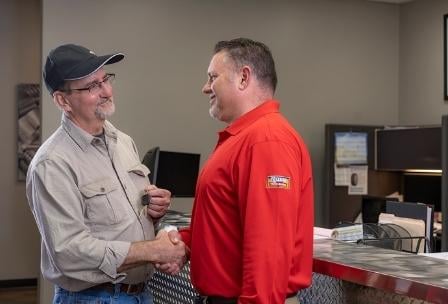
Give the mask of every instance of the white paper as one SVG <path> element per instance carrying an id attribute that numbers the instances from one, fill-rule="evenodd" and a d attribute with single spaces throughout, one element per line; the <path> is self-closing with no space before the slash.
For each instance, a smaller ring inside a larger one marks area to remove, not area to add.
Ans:
<path id="1" fill-rule="evenodd" d="M 352 226 L 340 227 L 334 229 L 330 229 L 318 227 L 314 227 L 314 233 L 313 237 L 316 241 L 316 239 L 327 239 L 332 238 L 337 240 L 348 241 L 356 241 L 363 238 L 363 225 L 350 225 Z"/>
<path id="2" fill-rule="evenodd" d="M 364 195 L 368 194 L 368 166 L 351 166 L 349 176 L 350 174 L 350 180 L 348 190 L 348 194 L 351 195 Z"/>
<path id="3" fill-rule="evenodd" d="M 352 226 L 341 227 L 333 229 L 332 235 L 331 236 L 333 239 L 347 241 L 356 241 L 360 239 L 363 239 L 363 225 L 350 225 Z"/>
<path id="4" fill-rule="evenodd" d="M 334 169 L 334 182 L 335 186 L 348 186 L 350 182 L 350 170 L 349 166 L 338 166 L 335 162 Z"/>
<path id="5" fill-rule="evenodd" d="M 333 232 L 333 231 L 334 230 L 320 227 L 314 227 L 314 239 L 327 239 L 331 238 L 331 236 Z"/>
<path id="6" fill-rule="evenodd" d="M 403 231 L 396 229 L 400 235 L 400 237 L 421 237 L 425 236 L 425 221 L 418 219 L 407 218 L 395 216 L 394 214 L 380 213 L 378 223 L 381 224 L 393 224 L 401 227 L 406 231 Z M 401 241 L 402 250 L 414 252 L 424 252 L 425 245 L 424 240 L 417 249 L 418 242 L 418 238 L 415 239 L 405 239 Z"/>

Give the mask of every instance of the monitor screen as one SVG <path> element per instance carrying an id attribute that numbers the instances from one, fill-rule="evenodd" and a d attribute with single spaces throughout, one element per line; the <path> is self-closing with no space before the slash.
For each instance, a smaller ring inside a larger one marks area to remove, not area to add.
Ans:
<path id="1" fill-rule="evenodd" d="M 151 171 L 149 176 L 151 183 L 155 184 L 157 187 L 166 189 L 170 191 L 173 197 L 194 197 L 197 178 L 198 177 L 200 162 L 200 154 L 180 152 L 161 151 L 159 148 L 153 148 L 146 154 L 143 162 Z"/>
<path id="2" fill-rule="evenodd" d="M 397 198 L 391 198 L 371 196 L 362 196 L 362 223 L 378 223 L 379 215 L 386 211 L 386 201 L 397 201 Z"/>
<path id="3" fill-rule="evenodd" d="M 442 211 L 441 208 L 441 176 L 423 175 L 403 175 L 403 190 L 404 200 L 410 202 L 418 202 L 435 206 L 434 207 L 434 211 L 438 212 Z"/>

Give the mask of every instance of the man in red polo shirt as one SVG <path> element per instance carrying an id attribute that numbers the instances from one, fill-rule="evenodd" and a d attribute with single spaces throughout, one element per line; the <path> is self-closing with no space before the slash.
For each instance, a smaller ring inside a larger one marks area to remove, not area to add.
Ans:
<path id="1" fill-rule="evenodd" d="M 310 285 L 312 272 L 313 189 L 311 161 L 307 147 L 300 136 L 279 112 L 279 103 L 273 97 L 277 81 L 275 66 L 271 53 L 265 44 L 248 39 L 241 38 L 233 40 L 217 42 L 208 70 L 208 79 L 202 90 L 209 98 L 211 116 L 229 125 L 220 132 L 216 147 L 202 170 L 198 181 L 190 228 L 181 232 L 182 238 L 190 250 L 191 280 L 195 288 L 204 296 L 198 303 L 297 303 L 297 292 Z"/>

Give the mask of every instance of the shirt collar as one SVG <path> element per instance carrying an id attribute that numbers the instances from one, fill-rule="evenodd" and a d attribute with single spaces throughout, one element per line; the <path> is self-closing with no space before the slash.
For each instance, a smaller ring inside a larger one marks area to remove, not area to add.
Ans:
<path id="1" fill-rule="evenodd" d="M 221 131 L 219 133 L 220 137 L 227 133 L 228 136 L 235 135 L 242 131 L 244 129 L 252 124 L 260 118 L 266 115 L 266 114 L 275 113 L 279 112 L 279 102 L 273 99 L 272 100 L 268 100 L 264 102 L 260 105 L 252 110 L 246 113 L 237 119 L 231 124 Z"/>
<path id="2" fill-rule="evenodd" d="M 61 124 L 64 129 L 68 134 L 78 145 L 85 152 L 89 145 L 95 140 L 95 136 L 92 135 L 82 129 L 75 124 L 63 113 L 62 118 Z M 105 121 L 104 126 L 103 125 L 105 137 L 116 141 L 117 137 L 117 130 L 109 121 Z"/>

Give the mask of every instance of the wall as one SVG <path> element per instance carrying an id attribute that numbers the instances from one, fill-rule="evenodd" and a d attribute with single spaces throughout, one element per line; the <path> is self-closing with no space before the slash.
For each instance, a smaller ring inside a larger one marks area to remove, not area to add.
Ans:
<path id="1" fill-rule="evenodd" d="M 214 2 L 173 0 L 165 1 L 76 1 L 43 0 L 43 54 L 61 43 L 72 42 L 84 44 L 100 53 L 120 50 L 128 56 L 125 61 L 113 66 L 118 78 L 115 88 L 117 112 L 112 121 L 135 139 L 142 154 L 152 146 L 159 145 L 162 149 L 197 152 L 206 158 L 215 143 L 217 130 L 224 126 L 209 118 L 207 97 L 201 95 L 200 90 L 205 80 L 212 47 L 217 40 L 245 36 L 264 41 L 270 46 L 276 59 L 279 77 L 277 96 L 282 101 L 282 110 L 303 136 L 310 148 L 313 159 L 316 182 L 316 207 L 318 212 L 321 202 L 321 181 L 323 166 L 324 124 L 330 122 L 337 123 L 392 124 L 398 121 L 398 6 L 354 0 L 335 1 L 326 0 L 278 1 L 238 1 Z M 44 97 L 44 138 L 59 125 L 60 115 L 45 92 Z M 90 7 L 75 18 L 70 18 L 72 13 L 86 6 Z M 321 215 L 317 212 L 316 216 L 318 223 Z"/>
<path id="2" fill-rule="evenodd" d="M 321 184 L 323 165 L 324 123 L 391 124 L 438 124 L 442 114 L 447 113 L 447 105 L 443 99 L 443 14 L 448 13 L 448 3 L 444 0 L 418 0 L 400 6 L 356 0 L 327 0 L 269 1 L 229 1 L 218 3 L 199 1 L 117 1 L 68 1 L 44 0 L 44 53 L 57 44 L 72 41 L 90 46 L 99 52 L 121 50 L 127 54 L 126 60 L 113 68 L 119 75 L 116 86 L 118 110 L 113 122 L 135 138 L 142 154 L 152 146 L 159 145 L 165 149 L 198 152 L 205 158 L 215 142 L 215 131 L 223 126 L 208 118 L 208 100 L 200 94 L 213 43 L 217 40 L 241 36 L 247 36 L 264 41 L 271 47 L 277 62 L 280 83 L 277 96 L 281 99 L 283 111 L 305 138 L 313 156 L 316 185 L 316 219 L 320 220 Z M 0 243 L 6 250 L 1 251 L 0 279 L 9 279 L 35 277 L 38 272 L 38 236 L 25 199 L 24 184 L 16 181 L 15 170 L 15 104 L 15 85 L 20 82 L 38 82 L 40 75 L 40 8 L 38 0 L 0 0 L 0 58 L 1 62 L 0 85 L 3 100 L 0 124 L 2 143 L 0 164 L 1 168 Z M 59 124 L 60 115 L 44 91 L 44 138 Z M 189 209 L 190 200 L 174 202 L 178 209 Z"/>
<path id="3" fill-rule="evenodd" d="M 1 195 L 0 206 L 0 244 L 1 248 L 0 259 L 0 280 L 11 280 L 27 278 L 37 278 L 39 271 L 39 240 L 37 229 L 28 206 L 25 195 L 25 183 L 17 181 L 16 168 L 16 125 L 17 121 L 16 96 L 16 85 L 20 83 L 40 83 L 41 35 L 41 15 L 39 0 L 30 1 L 22 0 L 5 0 L 0 2 L 0 64 L 1 68 L 0 79 L 1 102 L 2 106 L 0 124 L 0 130 L 2 143 L 0 147 L 0 191 Z"/>
<path id="4" fill-rule="evenodd" d="M 400 70 L 399 124 L 441 124 L 441 116 L 448 113 L 448 101 L 444 101 L 443 94 L 443 15 L 448 13 L 448 0 L 419 0 L 405 5 L 400 12 Z"/>
<path id="5" fill-rule="evenodd" d="M 218 40 L 244 36 L 263 41 L 271 47 L 278 68 L 279 82 L 277 97 L 282 101 L 282 111 L 302 134 L 310 149 L 313 161 L 316 190 L 316 224 L 322 223 L 321 204 L 321 182 L 323 175 L 324 123 L 375 124 L 396 124 L 398 120 L 398 30 L 399 6 L 355 0 L 239 1 L 191 1 L 173 0 L 95 1 L 43 0 L 43 57 L 52 48 L 63 43 L 74 42 L 88 46 L 98 53 L 105 53 L 117 50 L 124 52 L 127 56 L 124 61 L 111 67 L 118 77 L 115 87 L 117 112 L 111 121 L 134 138 L 142 155 L 150 148 L 158 144 L 162 149 L 201 153 L 204 161 L 216 142 L 216 131 L 224 126 L 208 117 L 208 99 L 201 95 L 200 89 L 204 83 L 213 45 Z M 60 115 L 47 93 L 43 93 L 43 134 L 46 139 L 59 124 Z M 46 285 L 41 288 L 41 303 L 47 303 L 52 289 Z M 176 209 L 187 209 L 191 208 L 191 200 L 175 200 Z"/>

